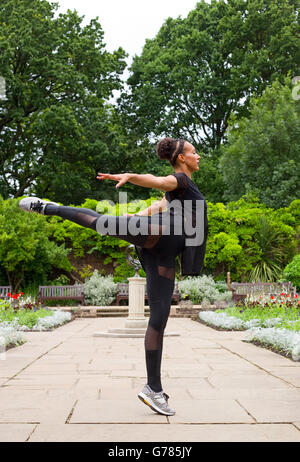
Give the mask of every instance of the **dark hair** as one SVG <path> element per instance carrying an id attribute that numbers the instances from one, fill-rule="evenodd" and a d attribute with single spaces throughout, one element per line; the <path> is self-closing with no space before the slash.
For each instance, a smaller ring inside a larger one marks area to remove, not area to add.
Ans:
<path id="1" fill-rule="evenodd" d="M 169 137 L 168 137 L 161 139 L 157 144 L 156 149 L 157 155 L 162 159 L 166 159 L 170 161 L 171 165 L 175 165 L 178 155 L 183 152 L 185 140 L 181 139 L 176 139 Z"/>

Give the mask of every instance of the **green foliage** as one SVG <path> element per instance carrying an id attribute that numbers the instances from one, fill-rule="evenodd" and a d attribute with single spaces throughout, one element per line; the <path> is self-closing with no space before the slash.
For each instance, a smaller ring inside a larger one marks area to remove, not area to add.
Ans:
<path id="1" fill-rule="evenodd" d="M 231 278 L 235 281 L 245 281 L 249 280 L 274 281 L 280 276 L 280 271 L 292 258 L 296 251 L 297 242 L 296 237 L 296 219 L 292 212 L 294 208 L 291 203 L 290 208 L 282 209 L 284 213 L 268 208 L 249 193 L 236 202 L 231 202 L 226 205 L 221 203 L 213 204 L 208 202 L 208 211 L 209 231 L 205 261 L 205 271 L 213 274 L 215 278 L 224 277 L 227 271 L 231 271 Z"/>
<path id="2" fill-rule="evenodd" d="M 38 284 L 64 284 L 72 280 L 71 273 L 75 268 L 68 261 L 68 254 L 72 251 L 74 257 L 80 258 L 93 253 L 104 259 L 104 264 L 114 263 L 114 282 L 126 282 L 127 278 L 134 276 L 134 270 L 126 259 L 126 250 L 129 243 L 112 236 L 100 235 L 92 230 L 55 216 L 47 217 L 36 214 L 25 213 L 17 207 L 18 200 L 10 200 L 0 202 L 0 268 L 3 274 L 7 278 L 3 285 L 11 283 L 16 291 L 20 286 L 24 292 L 36 295 Z M 233 281 L 262 280 L 275 280 L 282 276 L 283 270 L 297 252 L 299 217 L 299 201 L 293 201 L 288 207 L 274 210 L 265 206 L 253 194 L 247 194 L 237 201 L 225 205 L 221 203 L 212 204 L 208 201 L 208 211 L 209 231 L 204 268 L 205 274 L 212 274 L 215 280 L 221 284 L 229 270 Z M 108 206 L 107 211 L 112 214 L 132 213 L 149 206 L 153 197 L 146 201 L 124 204 L 115 204 L 86 200 L 83 206 L 89 206 L 98 210 Z M 179 266 L 176 278 L 181 278 Z M 140 270 L 139 275 L 145 276 L 144 270 Z"/>
<path id="3" fill-rule="evenodd" d="M 274 82 L 271 88 L 267 88 L 261 97 L 251 99 L 250 108 L 250 117 L 238 119 L 234 116 L 230 117 L 229 142 L 221 148 L 222 156 L 220 162 L 220 166 L 226 186 L 224 194 L 224 200 L 237 200 L 241 195 L 251 191 L 256 194 L 263 203 L 272 208 L 288 207 L 291 201 L 299 197 L 300 183 L 300 150 L 299 146 L 300 126 L 300 109 L 299 102 L 294 100 L 292 96 L 292 87 L 290 78 L 285 78 L 285 85 L 281 85 L 278 81 Z"/>
<path id="4" fill-rule="evenodd" d="M 281 274 L 281 264 L 290 253 L 289 243 L 286 239 L 286 233 L 283 233 L 281 229 L 265 217 L 263 215 L 257 218 L 258 226 L 255 236 L 255 239 L 258 244 L 261 253 L 260 260 L 253 269 L 250 274 L 250 279 L 259 282 L 265 282 L 279 279 Z"/>
<path id="5" fill-rule="evenodd" d="M 283 273 L 283 281 L 291 282 L 296 288 L 299 293 L 300 289 L 300 254 L 296 254 L 298 255 L 295 255 L 292 261 L 284 268 Z"/>
<path id="6" fill-rule="evenodd" d="M 5 201 L 0 197 L 0 264 L 5 273 L 9 283 L 16 291 L 22 285 L 39 281 L 41 285 L 46 279 L 52 267 L 69 271 L 73 270 L 67 257 L 69 252 L 63 244 L 59 246 L 54 242 L 49 240 L 51 230 L 45 218 L 37 214 L 33 214 L 25 213 L 18 208 L 18 204 L 19 200 L 10 199 Z"/>
<path id="7" fill-rule="evenodd" d="M 128 264 L 124 250 L 128 247 L 129 243 L 112 236 L 104 236 L 94 232 L 93 229 L 85 228 L 70 221 L 53 216 L 48 218 L 52 228 L 52 236 L 58 242 L 64 242 L 67 247 L 71 248 L 75 257 L 82 257 L 86 254 L 96 252 L 100 255 L 105 256 L 104 264 L 114 262 L 114 282 L 125 282 L 128 277 L 134 276 L 134 269 Z M 127 203 L 115 204 L 109 201 L 92 201 L 86 200 L 82 207 L 86 207 L 90 205 L 99 213 L 110 215 L 122 215 L 126 213 L 136 213 L 148 207 L 153 202 L 157 201 L 157 198 L 151 197 L 148 199 Z M 140 271 L 142 276 L 144 271 Z"/>
<path id="8" fill-rule="evenodd" d="M 16 320 L 20 326 L 26 326 L 30 329 L 34 327 L 39 317 L 40 318 L 47 317 L 53 315 L 53 312 L 45 309 L 39 309 L 35 311 L 24 310 L 20 310 L 14 311 L 13 308 L 9 307 L 4 308 L 2 305 L 0 308 L 0 323 L 6 321 L 10 322 Z"/>
<path id="9" fill-rule="evenodd" d="M 120 75 L 125 67 L 125 53 L 122 47 L 112 53 L 106 52 L 101 25 L 95 18 L 84 26 L 82 17 L 75 11 L 57 15 L 58 4 L 42 0 L 2 0 L 0 12 L 0 62 L 1 74 L 6 84 L 6 99 L 0 101 L 0 149 L 1 153 L 0 176 L 0 192 L 5 198 L 9 196 L 19 197 L 27 192 L 68 203 L 80 203 L 96 186 L 95 169 L 111 160 L 113 166 L 112 146 L 118 142 L 110 129 L 112 108 L 105 102 L 122 86 Z"/>
<path id="10" fill-rule="evenodd" d="M 299 64 L 299 20 L 298 15 L 299 1 L 289 2 L 282 0 L 268 0 L 267 5 L 261 0 L 242 1 L 238 0 L 225 1 L 213 0 L 209 3 L 201 0 L 186 18 L 168 18 L 162 26 L 155 38 L 147 41 L 140 56 L 135 56 L 131 68 L 132 75 L 127 79 L 130 91 L 122 96 L 122 106 L 124 111 L 131 116 L 133 130 L 145 135 L 153 135 L 160 136 L 166 133 L 177 138 L 186 138 L 207 154 L 211 150 L 218 148 L 225 137 L 229 115 L 234 112 L 239 116 L 246 115 L 250 96 L 254 92 L 261 94 L 268 84 L 277 77 L 281 79 L 291 70 L 293 75 L 297 75 Z M 246 101 L 239 103 L 246 96 Z"/>
<path id="11" fill-rule="evenodd" d="M 133 140 L 131 148 L 144 163 L 144 168 L 147 172 L 156 161 L 154 144 L 163 136 L 186 139 L 192 143 L 202 157 L 199 170 L 194 176 L 195 182 L 209 202 L 220 202 L 236 200 L 249 191 L 260 192 L 259 197 L 270 207 L 287 206 L 297 195 L 299 188 L 299 150 L 297 141 L 299 137 L 299 124 L 295 117 L 295 110 L 291 101 L 291 89 L 286 101 L 278 101 L 279 107 L 273 112 L 267 106 L 256 113 L 257 127 L 250 127 L 233 150 L 229 149 L 226 163 L 219 167 L 220 156 L 226 151 L 229 124 L 244 118 L 246 127 L 250 124 L 248 118 L 251 98 L 260 96 L 276 79 L 283 84 L 288 72 L 293 76 L 298 75 L 300 61 L 299 48 L 299 1 L 273 0 L 230 1 L 214 0 L 208 2 L 201 0 L 185 18 L 167 18 L 154 39 L 147 40 L 141 55 L 135 57 L 131 66 L 127 92 L 123 92 L 119 101 L 121 112 L 127 131 L 125 138 Z M 266 151 L 271 153 L 280 154 L 280 161 L 275 164 L 264 158 Z M 152 140 L 152 158 L 148 146 L 143 151 L 140 146 L 146 140 Z M 161 176 L 172 170 L 166 160 L 165 171 L 158 165 Z M 249 156 L 248 164 L 239 158 L 243 154 Z M 135 171 L 140 173 L 139 162 Z M 240 176 L 240 170 L 245 178 Z"/>
<path id="12" fill-rule="evenodd" d="M 242 309 L 239 307 L 231 306 L 224 311 L 229 316 L 233 316 L 245 322 L 253 320 L 257 320 L 257 326 L 266 327 L 270 327 L 271 325 L 277 328 L 283 328 L 295 331 L 300 331 L 299 306 L 295 305 L 287 309 L 284 304 L 275 304 L 265 307 L 257 306 L 246 307 Z"/>
<path id="13" fill-rule="evenodd" d="M 93 269 L 91 265 L 85 265 L 79 272 L 80 277 L 84 280 L 89 278 L 91 277 L 93 273 Z"/>
<path id="14" fill-rule="evenodd" d="M 225 185 L 223 177 L 222 172 L 218 167 L 218 160 L 219 156 L 216 148 L 213 153 L 214 154 L 206 155 L 199 152 L 201 157 L 198 171 L 194 173 L 192 179 L 199 189 L 205 195 L 205 199 L 210 202 L 216 203 L 222 200 L 224 190 L 226 185 Z"/>
<path id="15" fill-rule="evenodd" d="M 48 284 L 50 285 L 59 286 L 68 285 L 70 284 L 70 280 L 66 275 L 62 274 L 55 279 Z"/>

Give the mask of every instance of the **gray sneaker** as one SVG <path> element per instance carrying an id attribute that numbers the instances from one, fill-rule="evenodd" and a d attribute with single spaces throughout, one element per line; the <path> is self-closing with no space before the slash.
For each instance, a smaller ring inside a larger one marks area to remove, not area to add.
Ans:
<path id="1" fill-rule="evenodd" d="M 20 200 L 19 205 L 18 203 L 19 207 L 25 211 L 30 212 L 34 212 L 39 213 L 44 215 L 45 206 L 50 204 L 55 205 L 60 205 L 54 202 L 46 201 L 45 201 L 36 197 L 28 197 Z"/>
<path id="2" fill-rule="evenodd" d="M 155 392 L 148 386 L 150 385 L 145 385 L 142 391 L 138 394 L 138 398 L 147 405 L 154 411 L 163 415 L 171 416 L 175 414 L 175 410 L 170 408 L 168 405 L 169 396 L 165 393 L 163 391 L 159 392 Z"/>

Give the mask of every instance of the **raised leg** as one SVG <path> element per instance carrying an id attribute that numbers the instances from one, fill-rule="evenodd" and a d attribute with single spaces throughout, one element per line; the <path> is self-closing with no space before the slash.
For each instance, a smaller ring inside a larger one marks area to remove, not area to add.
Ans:
<path id="1" fill-rule="evenodd" d="M 158 242 L 162 234 L 162 227 L 156 223 L 151 223 L 151 218 L 149 217 L 115 216 L 103 215 L 89 209 L 64 206 L 50 204 L 45 206 L 44 215 L 55 215 L 74 222 L 80 225 L 94 230 L 101 234 L 115 236 L 137 246 L 148 248 L 153 248 Z M 136 230 L 141 229 L 144 234 L 130 232 L 130 228 Z M 135 226 L 128 226 L 129 222 Z"/>

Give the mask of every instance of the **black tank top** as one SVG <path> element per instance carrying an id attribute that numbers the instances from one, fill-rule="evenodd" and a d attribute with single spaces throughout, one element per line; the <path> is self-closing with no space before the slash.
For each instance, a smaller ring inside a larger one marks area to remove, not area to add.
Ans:
<path id="1" fill-rule="evenodd" d="M 196 211 L 196 201 L 199 200 L 204 201 L 204 239 L 201 245 L 194 246 L 190 245 L 186 246 L 181 254 L 181 267 L 182 275 L 188 275 L 195 276 L 200 275 L 203 266 L 205 254 L 208 231 L 207 205 L 204 197 L 194 182 L 183 172 L 181 172 L 172 174 L 177 180 L 178 185 L 176 189 L 166 192 L 165 195 L 167 202 L 169 203 L 176 199 L 180 201 L 182 205 L 182 210 L 184 210 L 184 200 L 191 201 L 193 211 Z M 192 224 L 194 227 L 196 223 L 194 219 L 195 214 L 192 215 Z"/>

